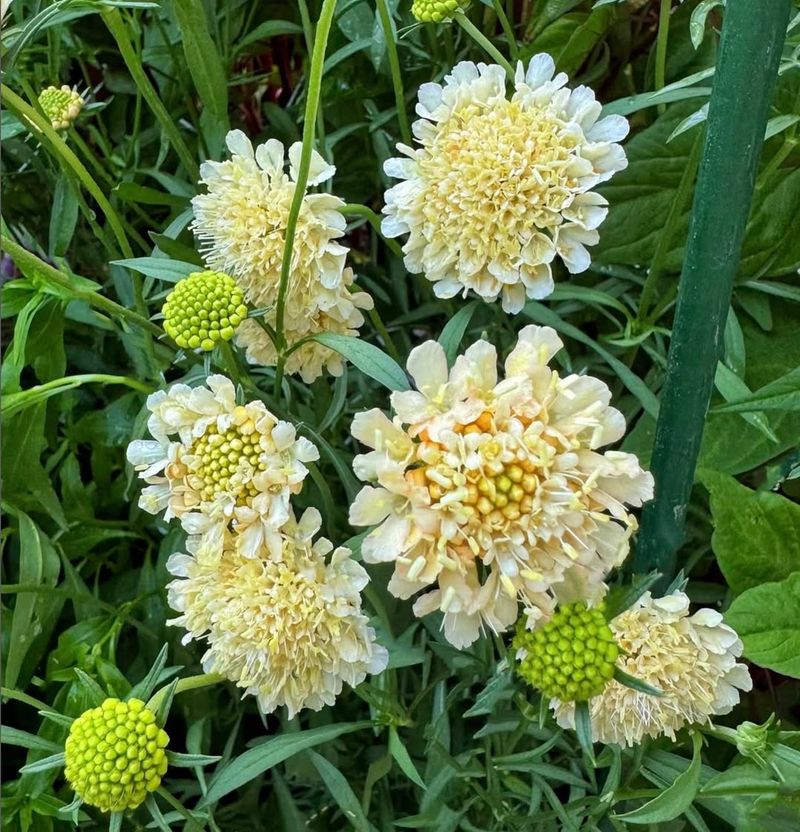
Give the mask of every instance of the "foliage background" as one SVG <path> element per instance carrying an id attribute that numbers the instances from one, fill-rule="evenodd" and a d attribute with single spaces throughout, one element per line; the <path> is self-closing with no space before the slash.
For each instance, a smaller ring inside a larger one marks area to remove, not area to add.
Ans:
<path id="1" fill-rule="evenodd" d="M 182 647 L 165 600 L 165 558 L 182 547 L 182 532 L 141 512 L 123 448 L 143 431 L 145 392 L 181 378 L 199 382 L 205 371 L 159 339 L 149 348 L 141 329 L 94 301 L 97 293 L 152 317 L 186 264 L 201 264 L 188 225 L 199 160 L 220 157 L 227 127 L 240 127 L 252 138 L 300 139 L 311 33 L 303 2 L 180 0 L 162 3 L 16 0 L 4 24 L 3 83 L 29 103 L 49 83 L 76 85 L 90 101 L 65 143 L 33 136 L 3 94 L 3 233 L 68 278 L 60 283 L 41 261 L 3 258 L 3 580 L 4 720 L 4 829 L 71 829 L 60 809 L 72 799 L 59 771 L 17 775 L 67 730 L 36 715 L 44 706 L 75 716 L 88 705 L 82 671 L 118 696 L 144 676 L 165 643 L 169 645 L 169 674 L 199 672 L 199 649 Z M 373 566 L 367 600 L 391 657 L 390 671 L 341 696 L 335 707 L 288 722 L 280 714 L 264 719 L 228 685 L 179 695 L 167 723 L 172 747 L 225 756 L 215 770 L 170 769 L 165 783 L 177 806 L 161 806 L 176 828 L 249 829 L 625 829 L 628 823 L 612 819 L 670 783 L 677 812 L 651 820 L 658 829 L 797 829 L 800 752 L 769 769 L 737 756 L 731 743 L 709 737 L 702 770 L 689 767 L 691 744 L 649 743 L 632 752 L 603 751 L 594 768 L 584 760 L 573 736 L 539 720 L 539 697 L 496 669 L 507 651 L 501 640 L 482 639 L 471 651 L 456 651 L 442 640 L 436 619 L 414 620 L 409 606 L 387 595 L 385 568 Z M 663 61 L 659 57 L 660 3 L 529 0 L 508 4 L 523 60 L 540 51 L 632 120 L 628 168 L 602 190 L 612 204 L 588 273 L 577 278 L 558 275 L 555 295 L 511 319 L 496 305 L 434 300 L 429 284 L 406 275 L 402 262 L 369 224 L 389 183 L 381 170 L 400 134 L 386 41 L 374 0 L 340 0 L 327 52 L 318 137 L 322 151 L 338 167 L 332 188 L 353 207 L 347 239 L 359 283 L 373 295 L 390 341 L 374 319 L 361 334 L 402 360 L 418 341 L 441 336 L 453 350 L 485 333 L 504 350 L 525 322 L 545 323 L 558 329 L 568 346 L 559 356 L 566 369 L 603 377 L 630 426 L 624 449 L 649 457 L 702 132 L 696 113 L 708 98 L 722 5 L 707 0 L 673 3 Z M 788 36 L 725 339 L 681 561 L 694 602 L 732 608 L 754 666 L 755 690 L 726 722 L 763 721 L 775 710 L 789 730 L 800 720 L 800 589 L 800 479 L 799 339 L 800 193 L 798 26 Z M 297 504 L 321 507 L 326 537 L 358 547 L 345 515 L 356 489 L 348 427 L 354 412 L 386 403 L 387 391 L 352 366 L 338 381 L 288 382 L 285 405 L 323 454 Z M 391 0 L 408 112 L 418 84 L 439 77 L 461 58 L 486 58 L 457 26 L 414 26 L 407 3 Z M 331 740 L 266 767 L 187 820 L 183 815 L 248 747 L 312 730 Z M 469 17 L 505 52 L 509 51 L 491 3 L 474 2 Z M 757 410 L 725 412 L 724 407 L 766 387 Z M 272 389 L 272 370 L 251 373 L 264 392 Z M 106 820 L 82 813 L 79 828 L 103 828 Z M 116 235 L 97 190 L 121 223 Z M 777 652 L 768 637 L 777 631 L 787 640 Z M 651 94 L 661 72 L 669 94 Z M 796 735 L 786 734 L 783 748 L 800 748 Z M 146 814 L 125 824 L 144 829 Z"/>

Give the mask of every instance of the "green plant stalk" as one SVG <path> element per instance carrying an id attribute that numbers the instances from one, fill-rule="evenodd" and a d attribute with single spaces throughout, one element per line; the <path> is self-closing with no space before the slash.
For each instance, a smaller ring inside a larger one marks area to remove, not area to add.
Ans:
<path id="1" fill-rule="evenodd" d="M 703 130 L 701 125 L 691 149 L 683 174 L 659 236 L 639 303 L 638 320 L 641 322 L 645 320 L 652 305 L 655 293 L 664 271 L 664 262 L 675 237 L 675 230 L 688 201 L 695 176 L 702 146 Z"/>
<path id="2" fill-rule="evenodd" d="M 405 96 L 397 47 L 396 38 L 396 31 L 388 5 L 387 0 L 377 0 L 377 8 L 384 33 L 396 104 L 398 120 L 402 139 L 405 144 L 411 145 L 412 139 L 405 103 Z"/>
<path id="3" fill-rule="evenodd" d="M 672 0 L 661 0 L 660 6 L 658 28 L 656 47 L 655 70 L 655 83 L 654 88 L 656 92 L 665 86 L 666 58 Z M 661 113 L 665 111 L 666 105 L 662 103 L 658 105 L 658 111 Z"/>
<path id="4" fill-rule="evenodd" d="M 515 34 L 508 18 L 502 4 L 501 0 L 493 0 L 493 5 L 508 42 L 508 46 L 512 61 L 518 60 L 518 48 Z"/>
<path id="5" fill-rule="evenodd" d="M 138 89 L 160 123 L 166 135 L 176 152 L 187 173 L 194 181 L 199 178 L 199 167 L 179 132 L 174 120 L 168 111 L 148 78 L 128 36 L 127 27 L 118 8 L 105 8 L 100 14 L 116 42 L 127 67 Z"/>
<path id="6" fill-rule="evenodd" d="M 299 0 L 299 7 L 302 25 L 307 52 L 310 56 L 313 50 L 314 36 L 314 31 L 309 12 L 306 0 Z M 323 113 L 321 107 L 317 114 L 317 131 L 319 144 L 324 147 L 325 145 L 325 134 Z"/>
<path id="7" fill-rule="evenodd" d="M 293 197 L 288 216 L 276 308 L 276 334 L 280 348 L 276 369 L 275 384 L 275 393 L 277 398 L 281 389 L 285 360 L 284 352 L 286 347 L 284 328 L 286 298 L 291 269 L 294 239 L 298 220 L 307 185 L 314 140 L 316 116 L 319 107 L 325 54 L 330 30 L 336 5 L 336 0 L 324 0 L 317 26 L 307 89 L 302 140 L 302 150 Z"/>
<path id="8" fill-rule="evenodd" d="M 381 228 L 381 219 L 379 215 L 367 206 L 354 203 L 347 203 L 341 208 L 341 212 L 346 216 L 362 217 L 366 219 L 396 257 L 403 258 L 402 248 L 394 239 L 388 238 L 383 236 Z"/>
<path id="9" fill-rule="evenodd" d="M 25 249 L 5 234 L 1 236 L 2 248 L 23 271 L 27 268 L 36 274 L 42 282 L 63 290 L 77 300 L 83 301 L 92 307 L 106 314 L 113 319 L 118 319 L 134 325 L 157 337 L 163 334 L 161 329 L 146 317 L 96 292 L 76 288 L 71 282 L 68 276 Z"/>
<path id="10" fill-rule="evenodd" d="M 454 19 L 475 42 L 480 46 L 499 64 L 504 68 L 509 78 L 513 80 L 515 72 L 511 64 L 493 44 L 489 40 L 469 19 L 460 8 L 454 15 Z"/>
<path id="11" fill-rule="evenodd" d="M 772 92 L 792 0 L 727 0 L 719 56 L 710 102 L 706 137 L 695 194 L 685 260 L 681 276 L 676 311 L 651 465 L 655 480 L 655 499 L 645 506 L 634 564 L 635 572 L 659 571 L 663 574 L 662 586 L 671 580 L 680 545 L 718 359 L 721 352 L 723 332 L 750 207 Z"/>

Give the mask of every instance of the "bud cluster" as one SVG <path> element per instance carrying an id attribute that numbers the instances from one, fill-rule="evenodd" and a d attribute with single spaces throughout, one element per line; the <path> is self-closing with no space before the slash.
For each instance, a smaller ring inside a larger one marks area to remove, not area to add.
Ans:
<path id="1" fill-rule="evenodd" d="M 419 22 L 441 22 L 453 16 L 459 8 L 464 9 L 469 5 L 470 0 L 415 0 L 412 4 L 412 14 Z"/>
<path id="2" fill-rule="evenodd" d="M 39 104 L 45 114 L 50 120 L 53 130 L 66 130 L 78 116 L 83 106 L 83 101 L 79 93 L 68 86 L 64 85 L 59 88 L 50 85 L 40 93 L 38 98 Z"/>

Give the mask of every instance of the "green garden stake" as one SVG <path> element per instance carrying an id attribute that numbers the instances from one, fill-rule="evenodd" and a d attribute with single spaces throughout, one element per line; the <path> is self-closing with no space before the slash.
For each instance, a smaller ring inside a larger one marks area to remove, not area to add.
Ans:
<path id="1" fill-rule="evenodd" d="M 662 396 L 651 467 L 656 482 L 655 499 L 644 508 L 634 571 L 660 570 L 668 583 L 674 570 L 677 549 L 680 545 L 717 363 L 721 352 L 723 333 L 751 202 L 770 101 L 789 16 L 791 0 L 727 0 L 720 49 L 710 102 L 706 138 L 698 177 Z"/>

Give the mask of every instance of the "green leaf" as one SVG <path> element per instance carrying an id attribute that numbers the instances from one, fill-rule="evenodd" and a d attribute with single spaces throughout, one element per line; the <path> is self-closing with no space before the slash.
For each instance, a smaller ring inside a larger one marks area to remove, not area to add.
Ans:
<path id="1" fill-rule="evenodd" d="M 649 573 L 633 575 L 629 584 L 612 587 L 605 599 L 605 616 L 607 620 L 611 620 L 624 611 L 628 609 L 651 587 L 656 583 L 661 576 L 657 571 Z"/>
<path id="2" fill-rule="evenodd" d="M 473 301 L 460 309 L 447 323 L 442 330 L 438 342 L 444 349 L 448 364 L 451 367 L 458 353 L 460 344 L 466 330 L 479 304 L 479 301 Z"/>
<path id="3" fill-rule="evenodd" d="M 207 793 L 200 803 L 200 807 L 206 806 L 219 800 L 224 796 L 254 779 L 277 764 L 302 751 L 337 738 L 345 734 L 371 727 L 371 721 L 329 725 L 290 734 L 286 734 L 271 738 L 253 748 L 249 749 L 234 759 L 217 774 L 211 782 Z"/>
<path id="4" fill-rule="evenodd" d="M 78 193 L 68 174 L 62 173 L 57 182 L 54 192 L 50 219 L 48 252 L 51 257 L 63 257 L 66 253 L 75 231 L 79 212 Z"/>
<path id="5" fill-rule="evenodd" d="M 325 758 L 314 752 L 310 752 L 309 756 L 312 763 L 346 818 L 347 826 L 359 832 L 376 832 L 375 827 L 368 821 L 359 801 L 349 784 L 347 780 L 337 768 Z"/>
<path id="6" fill-rule="evenodd" d="M 17 595 L 11 621 L 4 676 L 4 684 L 10 688 L 15 685 L 24 659 L 33 641 L 34 629 L 32 625 L 34 610 L 37 599 L 35 593 L 21 593 Z M 43 576 L 43 553 L 38 529 L 29 516 L 21 511 L 16 512 L 18 522 L 20 550 L 19 555 L 19 583 L 28 586 L 39 586 Z"/>
<path id="7" fill-rule="evenodd" d="M 181 32 L 183 47 L 189 71 L 202 103 L 222 132 L 228 129 L 228 103 L 227 74 L 214 41 L 209 34 L 203 0 L 172 0 L 177 22 Z"/>
<path id="8" fill-rule="evenodd" d="M 778 494 L 751 490 L 725 474 L 704 470 L 700 474 L 700 479 L 709 491 L 714 528 L 712 547 L 724 576 L 733 591 L 738 593 L 767 581 L 783 580 L 800 566 L 800 506 Z"/>
<path id="9" fill-rule="evenodd" d="M 732 370 L 720 361 L 716 369 L 714 383 L 717 389 L 726 401 L 743 398 L 749 396 L 751 392 L 744 381 Z M 777 443 L 778 439 L 764 414 L 760 412 L 748 412 L 739 414 L 744 420 L 758 429 L 769 441 Z"/>
<path id="10" fill-rule="evenodd" d="M 744 413 L 761 410 L 800 410 L 800 367 L 791 370 L 783 376 L 751 393 L 750 395 L 731 400 L 724 404 L 714 407 L 712 411 L 716 413 L 729 412 Z"/>
<path id="11" fill-rule="evenodd" d="M 53 753 L 59 753 L 63 752 L 63 746 L 39 736 L 7 725 L 2 725 L 0 728 L 0 743 L 7 745 L 17 746 L 39 751 L 47 751 Z"/>
<path id="12" fill-rule="evenodd" d="M 398 734 L 396 728 L 392 726 L 389 730 L 389 750 L 392 756 L 409 779 L 424 790 L 426 787 Z"/>
<path id="13" fill-rule="evenodd" d="M 20 770 L 20 774 L 33 774 L 64 766 L 65 760 L 65 754 L 63 750 L 24 766 Z"/>
<path id="14" fill-rule="evenodd" d="M 389 356 L 377 347 L 361 339 L 332 333 L 324 333 L 313 336 L 314 340 L 334 350 L 371 378 L 393 391 L 409 390 L 410 386 L 404 370 Z"/>
<path id="15" fill-rule="evenodd" d="M 698 731 L 692 734 L 693 746 L 693 755 L 691 763 L 687 769 L 676 777 L 673 783 L 659 795 L 638 808 L 627 813 L 614 816 L 619 820 L 627 824 L 659 824 L 675 819 L 690 808 L 700 786 L 702 736 Z"/>
<path id="16" fill-rule="evenodd" d="M 619 683 L 639 692 L 658 697 L 663 695 L 662 691 L 631 675 L 615 666 L 613 678 Z"/>
<path id="17" fill-rule="evenodd" d="M 237 51 L 240 51 L 251 44 L 280 35 L 302 33 L 302 27 L 295 23 L 285 20 L 270 20 L 261 23 L 257 26 L 241 39 L 238 43 Z"/>
<path id="18" fill-rule="evenodd" d="M 588 701 L 575 702 L 575 728 L 577 737 L 580 745 L 587 759 L 592 767 L 596 767 L 592 735 L 591 719 Z"/>
<path id="19" fill-rule="evenodd" d="M 185 767 L 192 767 L 209 765 L 217 762 L 223 758 L 220 756 L 172 752 L 168 752 L 167 755 L 170 766 Z"/>
<path id="20" fill-rule="evenodd" d="M 147 257 L 140 257 L 111 261 L 111 265 L 119 265 L 147 276 L 157 278 L 166 282 L 176 282 L 191 274 L 200 270 L 197 265 L 165 258 Z"/>
<path id="21" fill-rule="evenodd" d="M 744 645 L 744 656 L 755 663 L 785 675 L 800 678 L 800 571 L 796 571 L 781 581 L 765 583 L 747 590 L 735 599 L 725 614 L 725 621 L 736 630 Z M 800 566 L 800 560 L 795 560 L 795 566 Z"/>

